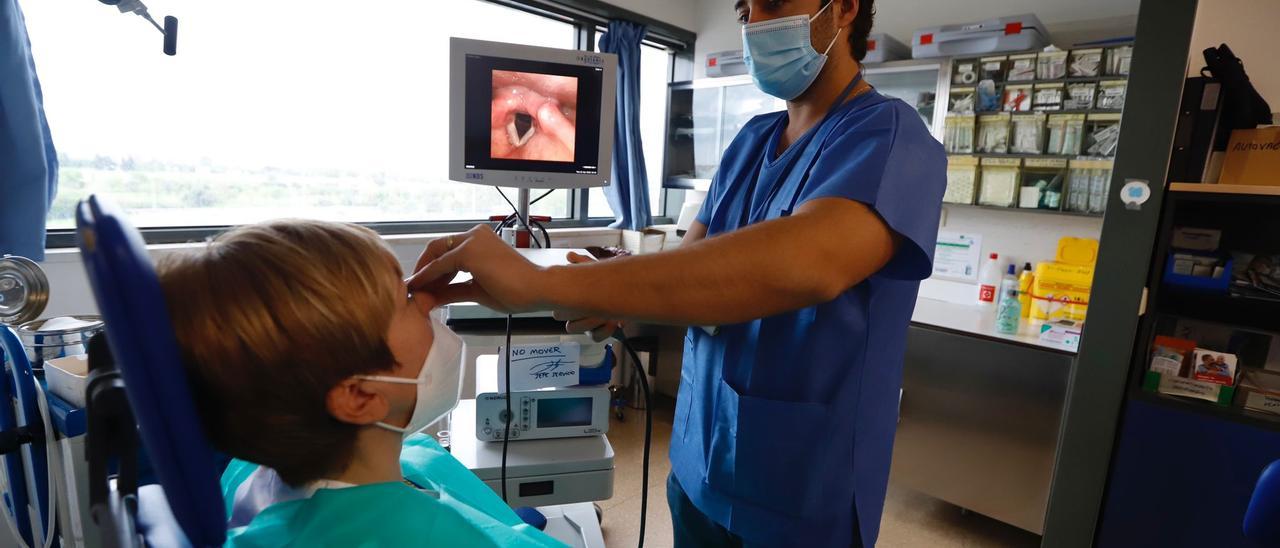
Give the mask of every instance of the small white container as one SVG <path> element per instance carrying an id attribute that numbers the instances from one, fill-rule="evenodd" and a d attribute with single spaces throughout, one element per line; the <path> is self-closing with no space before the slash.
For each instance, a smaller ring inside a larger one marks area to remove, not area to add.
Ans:
<path id="1" fill-rule="evenodd" d="M 663 231 L 651 228 L 647 228 L 641 231 L 624 230 L 622 236 L 623 248 L 637 255 L 647 254 L 660 252 L 663 248 L 666 234 Z"/>
<path id="2" fill-rule="evenodd" d="M 989 19 L 972 23 L 927 27 L 916 30 L 913 36 L 912 47 L 913 58 L 925 58 L 984 55 L 993 53 L 1039 49 L 1050 42 L 1043 26 L 1034 14 L 1025 14 Z"/>
<path id="3" fill-rule="evenodd" d="M 911 58 L 912 53 L 910 48 L 893 37 L 883 33 L 873 33 L 868 36 L 868 46 L 866 55 L 862 62 L 867 63 L 878 63 Z"/>
<path id="4" fill-rule="evenodd" d="M 88 355 L 73 355 L 45 361 L 45 376 L 49 391 L 61 399 L 74 406 L 80 408 L 86 407 L 86 395 L 88 367 Z"/>

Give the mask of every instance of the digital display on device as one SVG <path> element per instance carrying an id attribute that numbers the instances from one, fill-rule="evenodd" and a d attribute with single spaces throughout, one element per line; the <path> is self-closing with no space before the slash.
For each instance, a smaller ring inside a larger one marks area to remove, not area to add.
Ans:
<path id="1" fill-rule="evenodd" d="M 581 174 L 597 174 L 599 170 L 602 88 L 605 71 L 603 67 L 470 54 L 465 55 L 465 134 L 464 167 L 468 170 L 491 170 Z"/>
<path id="2" fill-rule="evenodd" d="M 579 398 L 562 398 L 538 400 L 537 407 L 536 426 L 542 428 L 589 426 L 592 422 L 592 398 L 587 397 Z"/>

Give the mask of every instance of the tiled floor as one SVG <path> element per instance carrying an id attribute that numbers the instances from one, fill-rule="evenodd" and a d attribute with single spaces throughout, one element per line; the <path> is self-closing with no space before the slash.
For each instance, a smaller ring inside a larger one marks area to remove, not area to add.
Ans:
<path id="1" fill-rule="evenodd" d="M 959 508 L 919 493 L 890 485 L 878 545 L 885 548 L 928 547 L 932 548 L 1030 547 L 1039 546 L 1039 536 L 977 514 L 961 512 Z M 641 484 L 640 479 L 644 427 L 643 412 L 628 410 L 625 421 L 612 421 L 609 438 L 616 452 L 614 497 L 601 503 L 604 513 L 603 530 L 606 544 L 611 547 L 635 546 L 637 539 Z M 672 547 L 671 521 L 666 501 L 665 481 L 671 467 L 667 455 L 675 402 L 664 397 L 655 407 L 645 546 L 655 548 Z"/>

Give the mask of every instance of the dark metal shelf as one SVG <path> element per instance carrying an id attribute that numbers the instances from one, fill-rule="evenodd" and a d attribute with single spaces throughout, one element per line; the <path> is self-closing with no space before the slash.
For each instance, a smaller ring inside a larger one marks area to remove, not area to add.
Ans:
<path id="1" fill-rule="evenodd" d="M 1056 79 L 1043 79 L 1012 81 L 1004 80 L 996 83 L 997 86 L 1003 86 L 1012 85 L 1017 86 L 1043 84 L 1097 83 L 1115 81 L 1127 81 L 1130 77 L 1126 75 L 1101 75 L 1090 77 L 1067 77 Z M 972 87 L 977 84 L 955 84 L 953 80 L 951 85 L 953 89 L 958 87 L 965 88 Z"/>
<path id="2" fill-rule="evenodd" d="M 1191 319 L 1258 330 L 1275 332 L 1280 331 L 1280 302 L 1256 298 L 1235 296 L 1223 293 L 1214 293 L 1190 290 L 1163 284 L 1155 308 L 1159 312 Z"/>
<path id="3" fill-rule="evenodd" d="M 1191 200 L 1242 201 L 1254 204 L 1263 204 L 1272 205 L 1280 203 L 1280 185 L 1237 185 L 1202 183 L 1189 183 L 1171 182 L 1168 187 L 1172 195 L 1181 200 Z"/>
<path id="4" fill-rule="evenodd" d="M 976 153 L 948 153 L 949 156 L 969 156 L 981 158 L 1006 158 L 1029 159 L 1052 159 L 1075 160 L 1090 160 L 1113 161 L 1114 157 L 1105 157 L 1081 155 L 1045 154 L 1023 153 Z"/>
<path id="5" fill-rule="evenodd" d="M 1095 108 L 1093 109 L 1060 109 L 1056 110 L 1036 109 L 1025 111 L 1006 111 L 1002 110 L 994 111 L 976 111 L 972 113 L 958 113 L 947 111 L 946 116 L 980 116 L 1001 114 L 1020 115 L 1041 113 L 1048 115 L 1056 115 L 1060 114 L 1071 115 L 1110 114 L 1122 114 L 1124 109 L 1103 109 Z"/>
<path id="6" fill-rule="evenodd" d="M 1131 392 L 1131 398 L 1154 404 L 1209 416 L 1228 421 L 1273 431 L 1280 431 L 1280 416 L 1271 415 L 1235 407 L 1223 407 L 1205 401 L 1150 392 L 1136 387 Z"/>

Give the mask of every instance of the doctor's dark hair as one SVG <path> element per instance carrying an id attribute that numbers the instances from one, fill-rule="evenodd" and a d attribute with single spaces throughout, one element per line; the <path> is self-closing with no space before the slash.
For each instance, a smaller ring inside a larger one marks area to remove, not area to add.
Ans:
<path id="1" fill-rule="evenodd" d="M 852 57 L 857 61 L 861 62 L 866 56 L 868 49 L 868 38 L 873 26 L 875 13 L 874 0 L 859 0 L 857 12 L 849 30 L 848 39 Z M 846 10 L 852 9 L 853 0 L 840 0 L 842 8 Z M 824 0 L 821 7 L 824 7 L 834 0 Z"/>
<path id="2" fill-rule="evenodd" d="M 327 395 L 332 388 L 353 375 L 385 372 L 396 364 L 386 338 L 402 287 L 399 263 L 374 231 L 354 225 L 306 220 L 282 220 L 236 228 L 220 236 L 200 251 L 168 254 L 159 260 L 158 272 L 194 398 L 206 434 L 216 448 L 238 458 L 273 468 L 285 482 L 295 487 L 340 471 L 351 462 L 359 426 L 339 421 L 328 412 Z"/>

